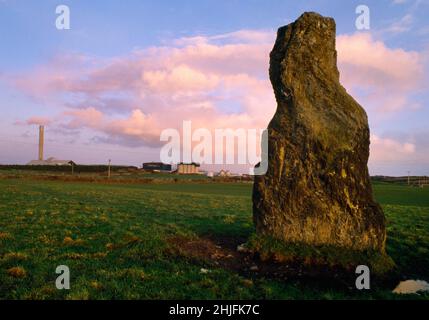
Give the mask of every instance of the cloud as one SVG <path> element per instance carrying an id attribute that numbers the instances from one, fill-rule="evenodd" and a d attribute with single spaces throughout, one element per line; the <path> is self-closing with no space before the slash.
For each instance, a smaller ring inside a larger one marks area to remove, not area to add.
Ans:
<path id="1" fill-rule="evenodd" d="M 9 77 L 18 89 L 37 100 L 67 109 L 62 113 L 61 126 L 72 129 L 85 128 L 101 132 L 108 141 L 124 141 L 128 138 L 144 145 L 154 145 L 159 142 L 160 131 L 167 128 L 181 128 L 182 120 L 192 120 L 195 128 L 201 127 L 211 129 L 228 127 L 233 128 L 264 128 L 275 111 L 276 104 L 268 76 L 268 57 L 275 34 L 258 31 L 245 30 L 211 37 L 185 38 L 175 41 L 173 46 L 153 47 L 133 52 L 126 56 L 103 60 L 97 60 L 79 55 L 60 56 L 47 65 L 41 66 L 29 72 Z"/>
<path id="2" fill-rule="evenodd" d="M 90 130 L 93 141 L 128 146 L 141 146 L 160 147 L 159 135 L 162 130 L 169 128 L 181 129 L 183 120 L 192 120 L 193 129 L 204 128 L 211 130 L 218 128 L 265 128 L 275 111 L 276 105 L 271 85 L 268 78 L 269 56 L 275 37 L 275 32 L 242 30 L 222 35 L 182 38 L 163 45 L 134 51 L 125 56 L 104 59 L 75 55 L 58 56 L 48 64 L 22 74 L 9 75 L 9 79 L 17 88 L 34 99 L 58 108 L 58 114 L 51 125 L 73 133 L 83 130 Z M 337 37 L 338 64 L 343 85 L 367 110 L 371 115 L 394 114 L 399 111 L 417 109 L 417 105 L 412 98 L 424 88 L 424 58 L 420 52 L 404 50 L 400 48 L 389 48 L 386 44 L 366 33 L 351 34 Z M 371 161 L 381 161 L 385 159 L 405 159 L 418 151 L 418 145 L 413 142 L 400 142 L 394 139 L 373 135 L 371 147 Z"/>
<path id="3" fill-rule="evenodd" d="M 20 125 L 47 125 L 51 123 L 52 123 L 53 120 L 51 118 L 47 117 L 31 117 L 24 121 L 22 121 L 20 120 L 15 122 L 15 124 Z"/>
<path id="4" fill-rule="evenodd" d="M 63 124 L 63 127 L 69 129 L 87 128 L 95 129 L 96 131 L 105 133 L 111 137 L 103 140 L 106 141 L 118 141 L 125 142 L 126 138 L 130 138 L 132 140 L 140 141 L 140 144 L 151 145 L 156 145 L 159 141 L 159 124 L 154 121 L 151 116 L 146 115 L 139 109 L 133 110 L 129 117 L 122 119 L 112 119 L 92 107 L 70 111 L 64 113 L 66 123 Z M 122 139 L 111 139 L 112 137 L 120 138 Z"/>
<path id="5" fill-rule="evenodd" d="M 373 39 L 371 35 L 366 33 L 359 33 L 351 35 L 340 35 L 337 40 L 338 60 L 342 83 L 364 106 L 380 113 L 399 111 L 405 109 L 414 109 L 418 107 L 412 100 L 413 95 L 417 94 L 423 90 L 425 79 L 423 58 L 420 52 L 388 48 L 383 42 Z"/>
<path id="6" fill-rule="evenodd" d="M 206 44 L 211 43 L 215 43 L 220 41 L 224 43 L 244 43 L 248 44 L 261 43 L 272 43 L 275 35 L 275 31 L 271 30 L 253 30 L 244 29 L 228 33 L 211 36 L 205 36 L 183 37 L 178 39 L 174 41 L 175 44 L 180 46 L 187 45 Z"/>
<path id="7" fill-rule="evenodd" d="M 393 22 L 391 25 L 381 31 L 384 32 L 396 34 L 405 32 L 410 31 L 414 21 L 414 18 L 412 14 L 409 13 L 404 16 L 398 21 Z"/>
<path id="8" fill-rule="evenodd" d="M 397 131 L 382 135 L 371 135 L 370 155 L 369 166 L 372 174 L 397 175 L 404 175 L 409 171 L 413 175 L 427 175 L 427 166 L 429 159 L 429 150 L 427 140 L 428 131 L 401 133 Z"/>
<path id="9" fill-rule="evenodd" d="M 151 90 L 164 92 L 167 91 L 187 93 L 188 92 L 194 92 L 212 90 L 218 85 L 220 80 L 218 76 L 211 74 L 207 74 L 183 64 L 176 67 L 176 66 L 168 70 L 145 71 L 142 76 L 144 82 L 148 85 Z"/>
<path id="10" fill-rule="evenodd" d="M 71 117 L 71 120 L 64 126 L 71 129 L 81 128 L 86 126 L 94 129 L 98 129 L 102 127 L 102 123 L 104 116 L 102 112 L 92 107 L 87 108 L 69 111 L 64 112 L 63 115 Z"/>
<path id="11" fill-rule="evenodd" d="M 416 153 L 416 145 L 410 142 L 402 142 L 395 140 L 391 138 L 384 138 L 374 134 L 371 135 L 370 156 L 371 160 L 375 162 L 382 161 L 386 161 L 393 160 L 397 161 L 401 159 L 405 160 L 409 159 L 412 155 Z"/>

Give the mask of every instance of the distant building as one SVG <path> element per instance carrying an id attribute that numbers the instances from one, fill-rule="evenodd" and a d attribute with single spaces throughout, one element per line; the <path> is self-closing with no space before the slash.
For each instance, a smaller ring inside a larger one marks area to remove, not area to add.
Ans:
<path id="1" fill-rule="evenodd" d="M 75 163 L 71 160 L 60 160 L 53 157 L 51 157 L 45 160 L 34 160 L 30 161 L 27 165 L 36 165 L 55 166 L 68 166 L 75 165 Z"/>
<path id="2" fill-rule="evenodd" d="M 180 174 L 199 174 L 199 170 L 200 164 L 198 164 L 193 162 L 191 163 L 179 163 L 177 166 L 177 173 Z"/>
<path id="3" fill-rule="evenodd" d="M 231 175 L 230 171 L 222 169 L 222 171 L 221 169 L 217 175 L 218 176 L 222 177 L 226 177 L 231 176 Z"/>
<path id="4" fill-rule="evenodd" d="M 170 172 L 172 169 L 172 168 L 171 164 L 165 164 L 161 162 L 150 162 L 146 163 L 143 163 L 143 164 L 142 168 L 147 171 L 157 172 L 158 171 L 166 171 Z"/>
<path id="5" fill-rule="evenodd" d="M 49 159 L 44 160 L 44 133 L 45 133 L 43 125 L 39 125 L 39 137 L 38 156 L 38 160 L 33 160 L 26 164 L 28 165 L 35 166 L 72 166 L 77 165 L 71 160 L 60 160 L 53 157 L 47 158 Z"/>

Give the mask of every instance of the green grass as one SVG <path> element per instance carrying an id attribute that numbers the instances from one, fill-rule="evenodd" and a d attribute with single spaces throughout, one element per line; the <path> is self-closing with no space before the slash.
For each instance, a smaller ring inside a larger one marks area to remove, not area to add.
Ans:
<path id="1" fill-rule="evenodd" d="M 251 184 L 194 183 L 136 184 L 105 184 L 17 179 L 0 180 L 0 299 L 233 299 L 354 299 L 401 298 L 390 293 L 390 288 L 380 288 L 366 292 L 342 289 L 323 283 L 309 283 L 298 280 L 280 280 L 257 277 L 250 279 L 233 271 L 207 265 L 206 262 L 180 255 L 171 249 L 171 239 L 178 236 L 194 238 L 210 235 L 247 239 L 253 232 L 251 200 Z M 375 184 L 374 190 L 385 211 L 388 221 L 388 251 L 404 275 L 429 281 L 429 190 L 381 184 Z M 55 268 L 61 264 L 69 265 L 71 272 L 71 290 L 56 290 L 55 285 Z M 25 274 L 14 273 L 12 268 L 20 268 Z M 200 273 L 201 268 L 209 268 L 212 272 Z"/>
<path id="2" fill-rule="evenodd" d="M 412 206 L 423 207 L 429 207 L 429 191 L 427 187 L 423 188 L 413 186 L 413 187 L 404 186 L 396 184 L 382 183 L 375 183 L 373 186 L 374 192 L 377 199 L 381 204 L 386 205 Z"/>

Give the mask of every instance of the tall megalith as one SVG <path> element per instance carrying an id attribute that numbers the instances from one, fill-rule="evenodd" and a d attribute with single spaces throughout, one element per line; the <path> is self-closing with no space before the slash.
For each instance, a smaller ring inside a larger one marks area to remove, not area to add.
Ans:
<path id="1" fill-rule="evenodd" d="M 366 112 L 346 91 L 339 81 L 335 43 L 335 20 L 313 13 L 304 13 L 294 22 L 279 29 L 274 47 L 270 55 L 270 77 L 277 103 L 277 110 L 268 127 L 268 169 L 265 175 L 255 177 L 253 196 L 253 215 L 258 235 L 266 235 L 286 243 L 301 243 L 313 246 L 325 245 L 355 250 L 372 250 L 384 253 L 386 235 L 384 215 L 380 206 L 374 201 L 367 164 L 369 155 L 370 134 Z"/>

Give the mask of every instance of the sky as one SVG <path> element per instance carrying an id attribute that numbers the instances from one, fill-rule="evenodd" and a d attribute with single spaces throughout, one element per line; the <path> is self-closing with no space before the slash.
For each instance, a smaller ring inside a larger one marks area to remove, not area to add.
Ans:
<path id="1" fill-rule="evenodd" d="M 114 163 L 140 166 L 144 161 L 159 161 L 162 144 L 159 133 L 166 128 L 182 129 L 182 120 L 192 120 L 192 128 L 206 128 L 211 131 L 224 128 L 264 129 L 275 112 L 276 104 L 268 75 L 269 53 L 272 48 L 278 28 L 294 21 L 305 11 L 314 11 L 334 18 L 337 26 L 337 49 L 341 83 L 368 113 L 371 135 L 369 168 L 371 175 L 429 175 L 429 92 L 428 88 L 429 54 L 429 0 L 305 1 L 266 0 L 168 1 L 116 0 L 64 1 L 0 0 L 0 164 L 24 164 L 37 157 L 38 125 L 45 124 L 45 155 L 85 164 Z M 70 8 L 70 30 L 56 29 L 56 7 L 63 4 Z M 366 5 L 370 10 L 370 30 L 357 30 L 355 22 L 358 15 L 355 11 L 358 5 Z"/>

